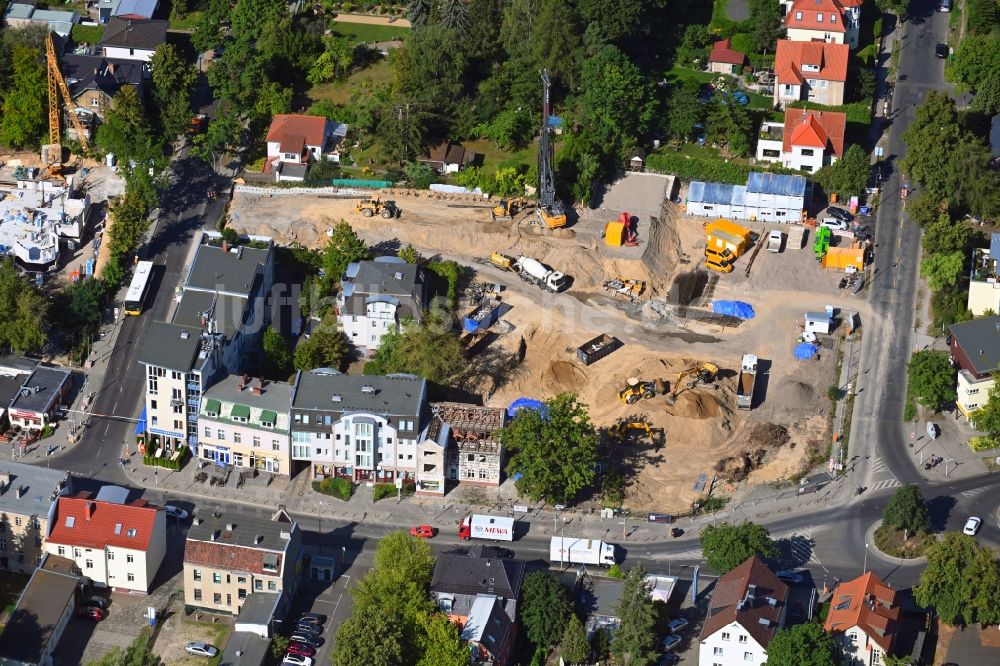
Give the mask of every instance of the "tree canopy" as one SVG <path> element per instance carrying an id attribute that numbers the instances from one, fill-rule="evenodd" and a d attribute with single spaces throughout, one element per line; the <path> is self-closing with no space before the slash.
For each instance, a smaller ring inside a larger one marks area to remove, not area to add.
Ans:
<path id="1" fill-rule="evenodd" d="M 914 597 L 919 606 L 934 607 L 941 619 L 947 624 L 966 623 L 994 624 L 1000 621 L 1000 573 L 997 562 L 997 553 L 990 548 L 978 545 L 974 538 L 958 532 L 946 532 L 940 540 L 932 544 L 926 551 L 927 566 L 921 574 L 919 583 L 914 589 Z"/>
<path id="2" fill-rule="evenodd" d="M 11 56 L 12 62 L 12 73 L 10 89 L 3 95 L 2 117 L 0 115 L 0 142 L 17 149 L 39 147 L 47 125 L 46 106 L 47 95 L 46 68 L 43 63 L 41 51 L 37 48 L 18 44 L 13 49 Z"/>
<path id="3" fill-rule="evenodd" d="M 611 654 L 617 664 L 624 666 L 645 666 L 653 662 L 656 657 L 656 628 L 658 614 L 651 596 L 651 585 L 646 580 L 646 572 L 641 563 L 629 570 L 625 577 L 622 594 L 616 608 L 616 615 L 621 621 L 620 625 L 614 632 L 611 643 Z"/>
<path id="4" fill-rule="evenodd" d="M 351 263 L 369 259 L 370 252 L 366 244 L 359 237 L 350 224 L 342 220 L 335 225 L 324 249 L 322 257 L 324 276 L 328 292 L 330 287 L 341 279 L 347 267 Z"/>
<path id="5" fill-rule="evenodd" d="M 988 393 L 988 398 L 985 404 L 971 415 L 971 419 L 975 424 L 976 428 L 987 433 L 987 436 L 995 442 L 1000 442 L 1000 383 L 994 383 Z"/>
<path id="6" fill-rule="evenodd" d="M 341 369 L 350 355 L 350 345 L 342 330 L 337 326 L 336 317 L 331 313 L 326 316 L 319 325 L 315 327 L 308 338 L 300 341 L 294 352 L 293 363 L 296 370 L 311 370 L 317 368 L 328 368 Z"/>
<path id="7" fill-rule="evenodd" d="M 766 560 L 777 555 L 777 548 L 766 527 L 750 522 L 745 522 L 738 525 L 708 525 L 701 531 L 700 542 L 704 556 L 709 566 L 720 574 L 727 573 L 754 555 Z"/>
<path id="8" fill-rule="evenodd" d="M 502 431 L 501 438 L 510 455 L 506 471 L 512 475 L 516 473 L 521 475 L 516 484 L 519 491 L 537 501 L 544 497 L 552 503 L 566 503 L 575 498 L 578 493 L 594 481 L 598 439 L 586 408 L 575 393 L 564 393 L 545 401 L 543 410 L 521 409 Z"/>
<path id="9" fill-rule="evenodd" d="M 766 666 L 835 666 L 837 662 L 835 658 L 833 635 L 824 630 L 819 622 L 809 622 L 795 625 L 790 628 L 778 631 L 768 645 Z"/>
<path id="10" fill-rule="evenodd" d="M 462 347 L 454 331 L 450 330 L 450 322 L 434 312 L 427 312 L 421 322 L 406 321 L 401 332 L 391 331 L 382 336 L 379 347 L 364 368 L 364 374 L 412 373 L 425 378 L 431 382 L 444 385 L 458 376 L 467 368 Z"/>
<path id="11" fill-rule="evenodd" d="M 521 618 L 528 637 L 536 646 L 547 650 L 557 644 L 563 635 L 572 612 L 572 608 L 567 590 L 560 581 L 547 571 L 536 571 L 527 575 L 522 586 L 523 605 L 521 612 Z"/>
<path id="12" fill-rule="evenodd" d="M 852 144 L 846 151 L 843 157 L 833 164 L 820 170 L 816 175 L 816 180 L 823 184 L 824 188 L 831 192 L 837 192 L 844 198 L 853 195 L 863 195 L 867 187 L 870 171 L 870 158 L 860 145 Z"/>
<path id="13" fill-rule="evenodd" d="M 560 655 L 567 664 L 573 664 L 585 662 L 591 654 L 590 645 L 588 641 L 584 625 L 576 613 L 572 613 L 569 619 L 560 644 Z"/>
<path id="14" fill-rule="evenodd" d="M 908 389 L 910 395 L 923 405 L 938 412 L 947 404 L 954 401 L 956 397 L 955 386 L 957 371 L 952 366 L 948 353 L 940 350 L 922 350 L 913 354 L 907 366 L 909 382 Z"/>
<path id="15" fill-rule="evenodd" d="M 890 526 L 906 532 L 913 533 L 930 530 L 930 520 L 927 507 L 919 488 L 916 484 L 907 484 L 897 489 L 887 506 L 883 514 L 883 522 Z"/>
<path id="16" fill-rule="evenodd" d="M 291 374 L 292 364 L 292 354 L 285 338 L 272 325 L 265 329 L 262 339 L 262 349 L 264 357 L 264 374 L 268 377 L 275 380 L 285 380 Z"/>
<path id="17" fill-rule="evenodd" d="M 47 339 L 43 326 L 47 305 L 44 298 L 33 285 L 19 275 L 11 257 L 0 257 L 0 347 L 7 348 L 19 353 L 41 350 Z"/>

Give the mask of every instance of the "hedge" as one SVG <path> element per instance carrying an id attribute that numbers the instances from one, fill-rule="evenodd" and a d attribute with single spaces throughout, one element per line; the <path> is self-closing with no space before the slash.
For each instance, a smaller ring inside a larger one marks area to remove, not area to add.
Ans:
<path id="1" fill-rule="evenodd" d="M 354 490 L 354 484 L 348 479 L 336 477 L 337 478 L 327 478 L 317 482 L 312 483 L 313 490 L 319 493 L 335 497 L 344 501 L 348 501 L 352 495 Z"/>
<path id="2" fill-rule="evenodd" d="M 382 483 L 374 485 L 373 494 L 373 501 L 376 502 L 383 499 L 394 497 L 398 494 L 395 484 Z M 401 491 L 401 495 L 412 495 L 415 491 L 415 483 L 409 482 L 404 482 Z"/>
<path id="3" fill-rule="evenodd" d="M 190 457 L 191 453 L 190 448 L 186 446 L 182 446 L 178 448 L 180 455 L 175 459 L 163 457 L 156 457 L 151 454 L 144 454 L 143 461 L 145 465 L 170 469 L 174 471 L 180 470 Z"/>
<path id="4" fill-rule="evenodd" d="M 790 102 L 787 106 L 793 108 L 804 108 L 813 110 L 839 112 L 845 113 L 847 117 L 848 122 L 858 123 L 866 125 L 870 125 L 871 121 L 871 100 L 861 101 L 838 106 L 828 106 L 805 101 Z"/>
<path id="5" fill-rule="evenodd" d="M 648 155 L 646 162 L 647 169 L 657 172 L 672 174 L 682 179 L 733 184 L 745 184 L 751 171 L 802 175 L 801 173 L 769 163 L 751 164 L 699 158 L 690 158 L 678 153 L 667 152 Z"/>
<path id="6" fill-rule="evenodd" d="M 743 32 L 738 32 L 732 35 L 731 40 L 732 49 L 745 54 L 751 53 L 753 50 L 753 36 L 751 33 Z"/>

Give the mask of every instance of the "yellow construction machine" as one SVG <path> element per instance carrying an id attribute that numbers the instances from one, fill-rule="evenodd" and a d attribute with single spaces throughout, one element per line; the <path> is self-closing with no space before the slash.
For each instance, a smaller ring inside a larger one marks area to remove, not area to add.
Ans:
<path id="1" fill-rule="evenodd" d="M 608 428 L 608 433 L 611 437 L 619 440 L 623 440 L 629 431 L 637 430 L 645 433 L 650 439 L 654 439 L 654 432 L 651 424 L 643 421 L 633 421 L 631 422 L 621 421 L 614 424 Z"/>
<path id="2" fill-rule="evenodd" d="M 493 252 L 489 259 L 490 264 L 504 270 L 513 270 L 514 258 L 505 254 L 498 252 Z"/>
<path id="3" fill-rule="evenodd" d="M 60 108 L 59 102 L 60 94 L 66 107 L 67 116 L 73 126 L 79 143 L 84 153 L 89 152 L 89 142 L 87 133 L 75 110 L 71 94 L 59 68 L 59 64 L 51 32 L 46 35 L 46 50 L 49 122 L 49 143 L 41 147 L 41 157 L 48 174 L 59 176 L 63 173 Z"/>
<path id="4" fill-rule="evenodd" d="M 394 201 L 383 201 L 377 197 L 360 200 L 356 205 L 355 210 L 359 213 L 366 217 L 371 217 L 375 215 L 379 215 L 384 218 L 389 219 L 396 218 L 398 211 Z"/>
<path id="5" fill-rule="evenodd" d="M 566 208 L 556 195 L 554 168 L 554 139 L 555 129 L 551 123 L 550 106 L 550 92 L 551 84 L 547 70 L 543 69 L 541 73 L 543 84 L 543 117 L 538 154 L 539 185 L 537 193 L 538 203 L 535 210 L 539 223 L 550 229 L 554 229 L 566 226 L 567 222 Z"/>
<path id="6" fill-rule="evenodd" d="M 717 378 L 719 370 L 718 366 L 710 362 L 704 362 L 699 365 L 683 370 L 678 376 L 669 395 L 669 400 L 671 404 L 676 401 L 677 396 L 685 389 L 690 390 L 701 384 L 710 384 Z M 689 377 L 694 377 L 685 384 L 684 380 Z"/>
<path id="7" fill-rule="evenodd" d="M 491 209 L 491 214 L 493 222 L 500 221 L 508 221 L 513 220 L 514 216 L 526 207 L 526 202 L 524 198 L 507 198 L 499 200 L 498 204 Z"/>
<path id="8" fill-rule="evenodd" d="M 629 378 L 626 382 L 626 386 L 619 391 L 619 399 L 624 403 L 631 405 L 636 403 L 641 399 L 650 399 L 659 394 L 667 394 L 667 385 L 660 379 L 646 381 L 635 378 Z"/>

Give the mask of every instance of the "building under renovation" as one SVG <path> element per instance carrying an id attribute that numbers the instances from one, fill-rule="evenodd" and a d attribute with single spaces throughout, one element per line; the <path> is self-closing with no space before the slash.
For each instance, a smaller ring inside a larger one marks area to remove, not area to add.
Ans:
<path id="1" fill-rule="evenodd" d="M 83 234 L 86 226 L 90 203 L 87 195 L 76 190 L 69 184 L 65 186 L 55 183 L 43 181 L 19 181 L 17 187 L 0 189 L 0 255 L 11 255 L 27 270 L 44 270 L 56 264 L 60 255 L 60 238 L 78 241 Z"/>

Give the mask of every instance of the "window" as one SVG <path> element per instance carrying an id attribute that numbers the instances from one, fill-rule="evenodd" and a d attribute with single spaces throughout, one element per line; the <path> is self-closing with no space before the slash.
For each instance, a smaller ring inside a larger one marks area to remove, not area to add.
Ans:
<path id="1" fill-rule="evenodd" d="M 977 389 L 970 389 L 966 391 L 968 395 L 972 395 L 977 394 L 979 393 L 980 389 L 976 388 Z"/>
<path id="2" fill-rule="evenodd" d="M 252 439 L 252 446 L 255 448 L 259 448 L 261 444 L 261 441 L 259 436 L 253 436 Z"/>
<path id="3" fill-rule="evenodd" d="M 804 156 L 814 156 L 814 149 L 808 148 L 802 148 L 801 151 L 801 155 Z"/>
<path id="4" fill-rule="evenodd" d="M 238 592 L 238 600 L 242 600 L 246 599 L 247 595 L 247 590 L 245 589 L 239 589 Z"/>
<path id="5" fill-rule="evenodd" d="M 763 149 L 762 152 L 763 157 L 774 158 L 779 158 L 781 154 L 780 150 L 770 149 Z"/>
<path id="6" fill-rule="evenodd" d="M 209 427 L 205 427 L 204 430 L 204 436 L 208 438 L 212 437 L 211 436 L 211 428 Z"/>
<path id="7" fill-rule="evenodd" d="M 127 563 L 134 563 L 134 555 L 132 554 L 127 554 L 126 559 Z"/>
<path id="8" fill-rule="evenodd" d="M 801 21 L 803 17 L 803 13 L 800 11 L 796 11 L 795 15 L 795 19 L 799 21 Z"/>
<path id="9" fill-rule="evenodd" d="M 174 414 L 178 414 L 182 413 L 182 405 L 180 404 L 176 404 L 172 405 L 172 410 Z"/>
<path id="10" fill-rule="evenodd" d="M 729 641 L 730 640 L 730 636 L 729 632 L 722 632 L 721 636 L 721 640 L 725 641 Z"/>
<path id="11" fill-rule="evenodd" d="M 268 582 L 268 590 L 271 591 L 276 591 L 277 589 L 276 581 L 271 580 L 269 581 Z"/>
<path id="12" fill-rule="evenodd" d="M 214 583 L 218 584 L 222 582 L 221 573 L 215 572 L 217 573 L 213 573 L 213 583 Z"/>
<path id="13" fill-rule="evenodd" d="M 196 588 L 195 590 L 194 588 L 193 596 L 195 601 L 201 601 L 202 599 L 202 593 L 201 589 Z"/>
<path id="14" fill-rule="evenodd" d="M 816 15 L 817 21 L 818 23 L 822 23 L 824 19 L 824 17 L 823 13 L 818 12 Z"/>
<path id="15" fill-rule="evenodd" d="M 90 569 L 94 568 L 93 567 L 93 561 L 89 559 L 88 559 L 86 560 L 85 561 L 85 568 Z"/>
<path id="16" fill-rule="evenodd" d="M 245 576 L 238 576 L 236 581 L 240 584 L 245 584 L 247 580 Z"/>
<path id="17" fill-rule="evenodd" d="M 486 469 L 480 469 L 479 472 L 479 479 L 484 480 L 488 478 L 488 474 Z"/>
<path id="18" fill-rule="evenodd" d="M 242 440 L 241 433 L 239 432 L 235 432 L 234 430 L 233 437 L 233 442 L 237 444 L 240 444 Z"/>
<path id="19" fill-rule="evenodd" d="M 107 560 L 109 561 L 113 561 L 114 559 L 114 553 L 112 552 L 108 552 L 107 555 Z"/>
<path id="20" fill-rule="evenodd" d="M 468 454 L 467 457 L 467 461 L 471 463 L 472 462 L 474 462 L 475 458 L 474 454 Z"/>
<path id="21" fill-rule="evenodd" d="M 98 107 L 99 105 L 99 99 L 95 96 L 96 97 L 92 97 L 90 101 L 90 105 L 93 107 Z"/>
<path id="22" fill-rule="evenodd" d="M 226 604 L 227 606 L 231 606 L 231 594 L 227 594 L 226 597 Z"/>
<path id="23" fill-rule="evenodd" d="M 744 655 L 744 661 L 751 662 L 753 661 L 753 653 L 751 652 L 745 652 Z"/>
<path id="24" fill-rule="evenodd" d="M 214 593 L 213 596 L 213 602 L 216 604 L 221 604 L 221 593 Z"/>
<path id="25" fill-rule="evenodd" d="M 217 439 L 221 441 L 225 441 L 225 431 L 221 429 L 217 429 Z"/>
<path id="26" fill-rule="evenodd" d="M 65 554 L 65 549 L 63 546 L 59 546 L 57 550 L 57 554 L 60 556 L 64 556 Z M 1 547 L 0 547 L 1 550 L 3 548 Z"/>
<path id="27" fill-rule="evenodd" d="M 21 526 L 22 524 L 22 519 L 20 516 L 16 516 L 18 517 L 15 517 L 15 525 L 17 526 Z"/>
<path id="28" fill-rule="evenodd" d="M 171 379 L 176 381 L 182 379 L 182 373 L 175 371 L 171 371 Z M 179 394 L 180 393 L 179 389 L 174 389 L 175 393 L 175 397 L 180 397 Z"/>
<path id="29" fill-rule="evenodd" d="M 202 577 L 201 575 L 201 571 L 198 569 L 194 569 L 192 570 L 193 576 L 193 580 L 196 581 L 201 581 Z"/>
<path id="30" fill-rule="evenodd" d="M 301 423 L 302 421 L 302 415 L 298 413 L 294 414 L 293 419 L 294 423 Z"/>
<path id="31" fill-rule="evenodd" d="M 830 23 L 832 24 L 836 24 L 837 20 L 836 18 L 836 14 L 831 14 L 830 17 Z"/>
<path id="32" fill-rule="evenodd" d="M 272 450 L 275 451 L 279 451 L 280 449 L 280 445 L 279 440 L 272 440 Z"/>
<path id="33" fill-rule="evenodd" d="M 740 635 L 739 638 L 739 643 L 742 644 L 746 644 L 748 639 L 747 635 Z"/>
<path id="34" fill-rule="evenodd" d="M 0 551 L 6 551 L 7 547 L 7 545 L 6 538 L 0 538 Z"/>
<path id="35" fill-rule="evenodd" d="M 157 408 L 157 402 L 156 400 L 152 400 L 151 399 L 150 404 L 152 410 L 156 410 Z"/>
<path id="36" fill-rule="evenodd" d="M 713 655 L 716 656 L 723 656 L 723 648 L 721 647 L 714 647 L 713 651 Z"/>
<path id="37" fill-rule="evenodd" d="M 310 419 L 308 414 L 303 414 L 302 417 L 302 423 L 304 424 L 308 424 L 310 423 Z"/>
<path id="38" fill-rule="evenodd" d="M 133 582 L 135 581 L 135 577 L 134 573 L 129 572 L 128 574 L 127 572 L 127 581 L 129 582 Z"/>
<path id="39" fill-rule="evenodd" d="M 182 421 L 178 420 L 174 420 L 173 422 L 173 426 L 175 430 L 180 430 L 184 427 Z"/>
<path id="40" fill-rule="evenodd" d="M 129 528 L 127 531 L 127 536 L 130 537 L 136 537 L 137 535 L 137 530 L 134 528 Z"/>
<path id="41" fill-rule="evenodd" d="M 254 582 L 254 589 L 258 591 L 262 591 L 263 589 L 263 581 L 257 578 Z"/>

